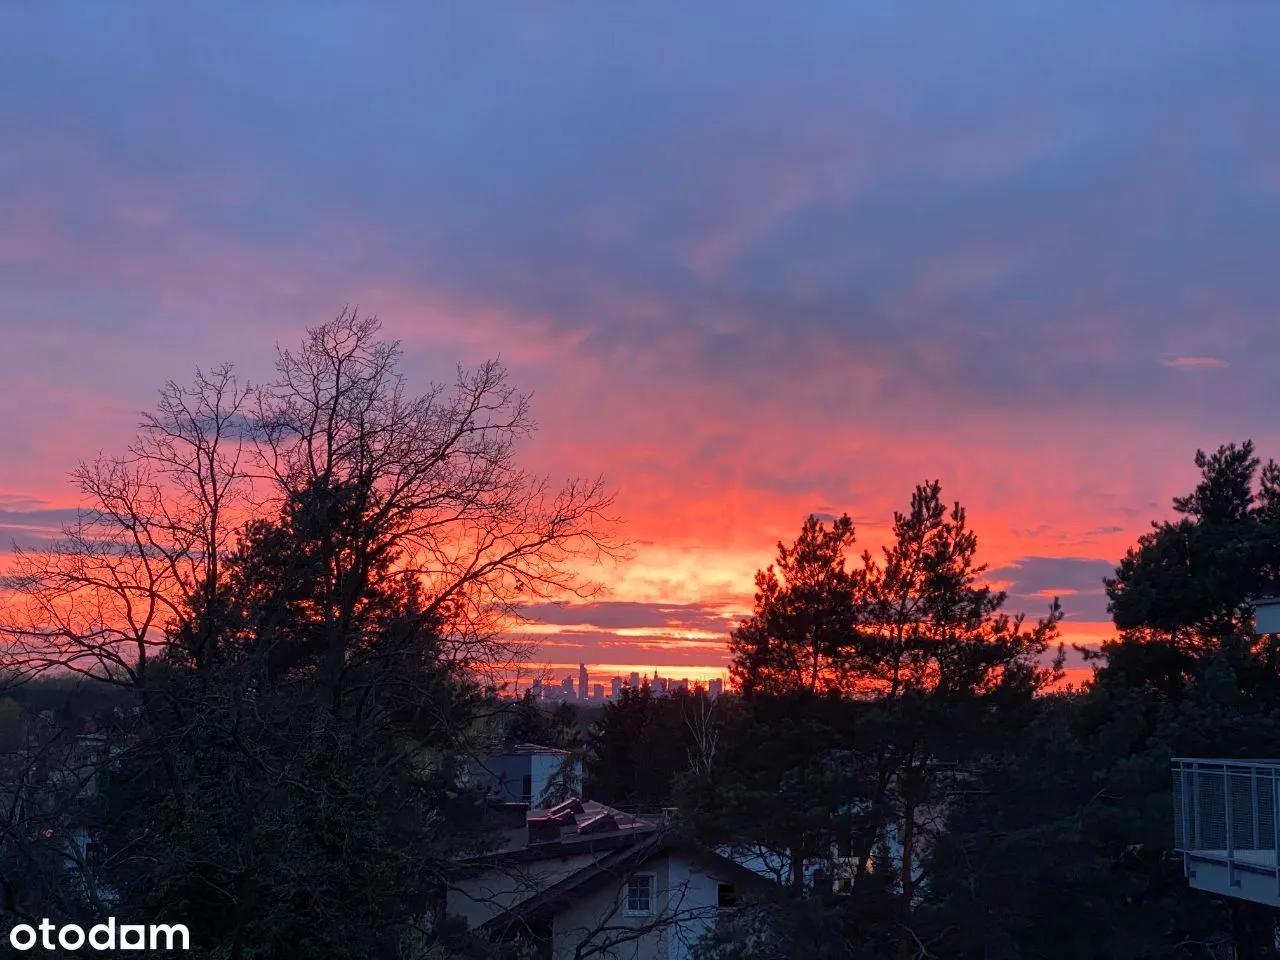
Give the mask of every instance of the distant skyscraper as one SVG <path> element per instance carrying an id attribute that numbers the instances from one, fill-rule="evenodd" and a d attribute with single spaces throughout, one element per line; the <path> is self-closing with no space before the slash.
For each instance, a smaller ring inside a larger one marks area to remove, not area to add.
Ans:
<path id="1" fill-rule="evenodd" d="M 533 680 L 531 687 L 532 696 L 534 700 L 541 700 L 543 695 L 541 678 L 538 678 Z"/>
<path id="2" fill-rule="evenodd" d="M 602 684 L 598 683 L 593 686 L 593 698 L 602 702 L 604 698 L 604 688 Z"/>
<path id="3" fill-rule="evenodd" d="M 578 684 L 579 697 L 582 699 L 588 699 L 588 676 L 587 669 L 584 664 L 580 663 L 579 667 Z"/>
<path id="4" fill-rule="evenodd" d="M 711 697 L 717 697 L 723 695 L 723 680 L 720 678 L 713 678 L 709 683 L 708 692 Z"/>
<path id="5" fill-rule="evenodd" d="M 564 696 L 570 699 L 573 699 L 575 695 L 574 681 L 572 676 L 566 676 L 563 680 L 561 685 Z"/>
<path id="6" fill-rule="evenodd" d="M 616 700 L 620 699 L 622 681 L 620 677 L 614 676 L 611 681 L 611 699 Z"/>
<path id="7" fill-rule="evenodd" d="M 678 681 L 677 686 L 679 690 L 687 691 L 689 689 L 690 685 L 688 678 L 683 678 Z"/>
<path id="8" fill-rule="evenodd" d="M 629 685 L 632 689 L 636 689 L 638 690 L 641 685 L 640 674 L 637 672 L 631 672 L 629 679 Z"/>
<path id="9" fill-rule="evenodd" d="M 652 691 L 655 696 L 661 696 L 665 695 L 667 687 L 667 681 L 655 673 L 652 683 Z"/>

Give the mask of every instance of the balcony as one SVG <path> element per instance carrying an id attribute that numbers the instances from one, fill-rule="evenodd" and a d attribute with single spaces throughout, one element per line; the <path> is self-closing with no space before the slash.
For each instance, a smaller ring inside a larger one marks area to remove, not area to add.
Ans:
<path id="1" fill-rule="evenodd" d="M 1277 819 L 1280 760 L 1237 760 L 1182 758 L 1173 760 L 1175 848 L 1183 857 L 1184 871 L 1193 889 L 1280 907 L 1280 870 L 1277 865 L 1277 851 L 1280 847 L 1280 823 Z"/>

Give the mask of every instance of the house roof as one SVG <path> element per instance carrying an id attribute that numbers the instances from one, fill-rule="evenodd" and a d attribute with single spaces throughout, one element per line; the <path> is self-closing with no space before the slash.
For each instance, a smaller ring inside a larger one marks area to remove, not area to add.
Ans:
<path id="1" fill-rule="evenodd" d="M 548 808 L 529 808 L 523 823 L 502 830 L 502 842 L 497 850 L 481 859 L 514 859 L 529 860 L 564 856 L 569 853 L 608 849 L 628 845 L 639 837 L 649 836 L 657 832 L 658 824 L 654 821 L 626 813 L 597 802 L 574 798 Z"/>

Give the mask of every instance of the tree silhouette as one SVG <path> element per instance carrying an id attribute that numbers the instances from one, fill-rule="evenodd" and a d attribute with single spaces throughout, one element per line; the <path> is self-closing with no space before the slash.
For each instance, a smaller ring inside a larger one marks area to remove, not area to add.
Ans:
<path id="1" fill-rule="evenodd" d="M 398 369 L 399 347 L 378 337 L 378 322 L 348 312 L 306 334 L 299 349 L 279 351 L 274 383 L 244 386 L 226 365 L 182 388 L 170 383 L 126 454 L 81 465 L 75 478 L 88 503 L 61 543 L 44 551 L 20 551 L 3 620 L 5 665 L 22 678 L 67 671 L 130 690 L 141 709 L 105 773 L 91 810 L 119 916 L 186 922 L 209 954 L 224 957 L 396 956 L 402 941 L 432 910 L 461 853 L 486 843 L 479 796 L 463 786 L 483 705 L 480 684 L 519 653 L 501 631 L 525 601 L 593 590 L 570 571 L 570 561 L 610 552 L 608 496 L 600 481 L 571 480 L 558 488 L 518 467 L 517 446 L 533 431 L 527 402 L 495 362 L 459 374 L 455 385 L 412 395 Z"/>
<path id="2" fill-rule="evenodd" d="M 779 543 L 776 565 L 757 573 L 754 613 L 731 634 L 730 647 L 732 656 L 731 679 L 746 697 L 758 693 L 778 693 L 803 688 L 815 693 L 842 689 L 847 683 L 848 662 L 854 626 L 854 580 L 845 567 L 847 549 L 853 545 L 856 533 L 847 514 L 835 521 L 830 528 L 816 517 L 808 517 L 792 547 Z"/>

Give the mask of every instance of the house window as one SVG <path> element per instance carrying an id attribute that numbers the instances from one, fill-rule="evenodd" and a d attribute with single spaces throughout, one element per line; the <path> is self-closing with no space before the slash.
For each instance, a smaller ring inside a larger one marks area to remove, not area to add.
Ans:
<path id="1" fill-rule="evenodd" d="M 735 909 L 738 905 L 738 899 L 734 885 L 729 883 L 719 883 L 717 886 L 717 908 L 721 910 L 728 910 Z"/>
<path id="2" fill-rule="evenodd" d="M 532 803 L 532 775 L 525 775 L 522 777 L 521 792 L 521 800 L 525 803 Z"/>
<path id="3" fill-rule="evenodd" d="M 638 874 L 628 879 L 624 892 L 624 914 L 628 916 L 650 916 L 653 912 L 655 874 Z"/>

